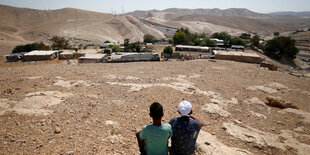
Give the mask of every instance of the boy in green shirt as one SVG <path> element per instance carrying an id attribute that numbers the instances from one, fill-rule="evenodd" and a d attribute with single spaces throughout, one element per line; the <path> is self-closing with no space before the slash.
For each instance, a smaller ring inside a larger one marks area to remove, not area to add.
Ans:
<path id="1" fill-rule="evenodd" d="M 153 125 L 147 125 L 143 127 L 141 132 L 138 132 L 136 136 L 137 136 L 141 154 L 144 155 L 145 153 L 148 155 L 167 155 L 168 153 L 168 139 L 172 136 L 172 132 L 171 125 L 167 123 L 168 124 L 161 124 L 161 120 L 164 114 L 163 113 L 163 109 L 162 105 L 157 102 L 154 102 L 150 107 L 150 117 L 152 117 L 153 121 Z"/>

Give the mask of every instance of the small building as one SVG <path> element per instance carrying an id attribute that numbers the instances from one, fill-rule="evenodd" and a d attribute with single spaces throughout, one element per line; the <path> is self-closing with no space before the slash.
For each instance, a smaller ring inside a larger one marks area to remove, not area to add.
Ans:
<path id="1" fill-rule="evenodd" d="M 146 61 L 160 61 L 160 58 L 158 54 L 157 53 L 153 53 L 149 52 L 147 53 L 112 53 L 112 55 L 108 57 L 107 58 L 107 62 L 129 62 Z"/>
<path id="2" fill-rule="evenodd" d="M 254 53 L 237 52 L 232 52 L 214 51 L 215 55 L 215 59 L 224 60 L 231 60 L 240 62 L 255 63 L 260 64 L 264 59 L 258 55 Z"/>
<path id="3" fill-rule="evenodd" d="M 99 63 L 103 62 L 106 55 L 107 54 L 94 53 L 96 54 L 85 54 L 85 55 L 78 58 L 78 62 L 81 63 Z"/>
<path id="4" fill-rule="evenodd" d="M 59 55 L 59 59 L 74 59 L 75 57 L 76 51 L 72 50 L 61 50 Z"/>
<path id="5" fill-rule="evenodd" d="M 10 54 L 9 54 L 5 56 L 8 63 L 9 62 L 16 62 L 22 60 L 23 54 L 25 53 L 12 53 Z"/>
<path id="6" fill-rule="evenodd" d="M 197 46 L 192 46 L 182 45 L 178 45 L 175 47 L 175 51 L 179 51 L 194 52 L 210 52 L 211 48 L 207 47 Z"/>
<path id="7" fill-rule="evenodd" d="M 224 41 L 224 40 L 219 39 L 215 38 L 211 38 L 209 39 L 216 42 L 216 46 L 221 47 L 225 46 Z"/>
<path id="8" fill-rule="evenodd" d="M 244 51 L 244 46 L 240 45 L 232 45 L 231 48 L 236 50 L 240 50 Z"/>
<path id="9" fill-rule="evenodd" d="M 22 59 L 24 61 L 37 61 L 48 60 L 52 60 L 56 58 L 57 58 L 58 54 L 58 51 L 40 51 L 34 50 L 36 51 L 32 51 L 25 54 L 24 55 Z"/>

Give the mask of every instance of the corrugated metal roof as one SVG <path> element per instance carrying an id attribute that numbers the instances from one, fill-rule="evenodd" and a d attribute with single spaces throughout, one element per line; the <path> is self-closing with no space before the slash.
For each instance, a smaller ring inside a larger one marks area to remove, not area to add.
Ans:
<path id="1" fill-rule="evenodd" d="M 197 49 L 201 49 L 208 50 L 209 48 L 209 47 L 195 46 L 179 45 L 177 45 L 176 48 L 188 48 Z"/>
<path id="2" fill-rule="evenodd" d="M 81 59 L 101 59 L 105 56 L 107 55 L 105 54 L 86 54 L 85 56 L 78 58 Z"/>
<path id="3" fill-rule="evenodd" d="M 46 55 L 51 55 L 59 51 L 32 51 L 23 55 L 27 56 L 31 56 Z"/>

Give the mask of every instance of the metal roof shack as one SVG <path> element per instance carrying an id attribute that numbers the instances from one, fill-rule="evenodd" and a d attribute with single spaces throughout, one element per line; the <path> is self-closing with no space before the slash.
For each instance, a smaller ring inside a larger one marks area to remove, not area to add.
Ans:
<path id="1" fill-rule="evenodd" d="M 179 45 L 177 45 L 175 51 L 185 51 L 192 52 L 190 51 L 197 52 L 210 52 L 210 48 L 209 47 L 195 46 Z"/>
<path id="2" fill-rule="evenodd" d="M 74 59 L 74 57 L 76 53 L 76 51 L 72 50 L 60 50 L 59 59 Z"/>
<path id="3" fill-rule="evenodd" d="M 232 45 L 231 48 L 233 49 L 240 50 L 244 50 L 244 46 L 240 45 Z"/>
<path id="4" fill-rule="evenodd" d="M 58 54 L 58 51 L 31 51 L 31 52 L 24 54 L 23 58 L 21 59 L 24 61 L 37 61 L 48 60 L 52 60 L 56 58 L 57 58 Z"/>
<path id="5" fill-rule="evenodd" d="M 99 63 L 103 62 L 103 61 L 106 56 L 106 54 L 101 54 L 98 53 L 94 54 L 85 54 L 85 56 L 79 57 L 78 60 L 79 63 Z"/>
<path id="6" fill-rule="evenodd" d="M 5 56 L 8 63 L 9 62 L 16 62 L 20 60 L 22 60 L 23 54 L 25 53 L 13 53 L 9 54 Z"/>
<path id="7" fill-rule="evenodd" d="M 153 53 L 147 52 L 149 53 L 116 53 L 118 54 L 113 53 L 112 55 L 107 58 L 107 62 L 129 62 L 146 61 L 160 61 L 159 55 L 157 53 Z"/>

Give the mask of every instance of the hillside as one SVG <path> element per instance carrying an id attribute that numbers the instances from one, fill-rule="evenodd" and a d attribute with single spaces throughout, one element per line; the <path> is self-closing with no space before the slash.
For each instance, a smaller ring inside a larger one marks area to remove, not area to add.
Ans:
<path id="1" fill-rule="evenodd" d="M 216 9 L 201 9 L 203 8 L 197 9 L 188 9 L 182 8 L 184 9 L 178 8 L 169 8 L 161 11 L 157 10 L 140 11 L 142 10 L 131 12 L 130 12 L 127 14 L 141 18 L 145 18 L 148 14 L 149 13 L 160 12 L 164 12 L 178 14 L 193 14 L 206 15 L 225 16 L 234 16 L 253 17 L 268 17 L 271 15 L 257 13 L 243 8 L 237 8 L 225 9 L 223 10 L 215 8 Z"/>
<path id="2" fill-rule="evenodd" d="M 207 33 L 211 33 L 216 32 L 219 30 L 223 30 L 232 33 L 238 32 L 239 33 L 252 31 L 250 32 L 267 33 L 272 33 L 275 31 L 285 32 L 286 31 L 293 31 L 297 29 L 310 27 L 310 18 L 306 18 L 298 16 L 284 15 L 279 16 L 277 15 L 263 14 L 254 12 L 247 9 L 237 9 L 235 8 L 223 10 L 219 9 L 185 9 L 171 8 L 160 11 L 157 10 L 155 11 L 150 10 L 148 11 L 131 12 L 127 14 L 155 22 L 171 26 L 182 27 L 186 27 L 195 32 L 200 31 Z M 199 22 L 200 26 L 197 25 Z"/>
<path id="3" fill-rule="evenodd" d="M 310 11 L 298 12 L 286 11 L 288 12 L 276 12 L 270 13 L 268 14 L 273 15 L 288 16 L 300 16 L 309 17 L 310 15 Z"/>
<path id="4" fill-rule="evenodd" d="M 153 28 L 149 25 L 140 21 L 136 18 L 129 15 L 118 16 L 114 16 L 110 14 L 101 13 L 77 9 L 68 8 L 56 10 L 38 10 L 12 7 L 3 5 L 0 5 L 0 45 L 4 45 L 6 47 L 1 47 L 2 51 L 2 55 L 9 52 L 16 45 L 36 41 L 48 41 L 49 38 L 54 35 L 63 36 L 70 39 L 73 44 L 88 43 L 101 43 L 107 40 L 114 42 L 122 41 L 126 38 L 130 38 L 131 41 L 142 41 L 144 34 L 151 34 L 159 38 L 165 37 L 163 33 Z M 7 46 L 8 44 L 12 44 L 12 46 Z"/>

